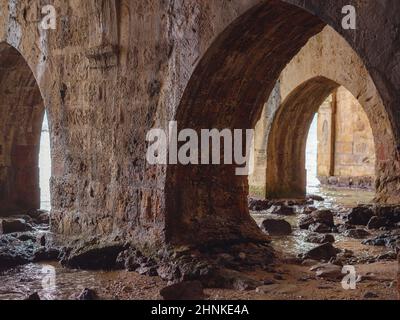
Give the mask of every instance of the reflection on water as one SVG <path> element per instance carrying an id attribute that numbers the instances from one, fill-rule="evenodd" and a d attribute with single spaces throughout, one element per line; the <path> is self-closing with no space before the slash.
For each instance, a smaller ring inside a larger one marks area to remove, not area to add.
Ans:
<path id="1" fill-rule="evenodd" d="M 78 294 L 86 288 L 90 288 L 99 291 L 106 286 L 112 280 L 117 277 L 118 272 L 86 271 L 71 270 L 60 267 L 58 263 L 36 263 L 14 268 L 4 272 L 0 272 L 0 300 L 18 300 L 23 299 L 28 295 L 37 292 L 42 299 L 47 300 L 63 300 L 71 298 L 76 298 L 76 294 Z"/>

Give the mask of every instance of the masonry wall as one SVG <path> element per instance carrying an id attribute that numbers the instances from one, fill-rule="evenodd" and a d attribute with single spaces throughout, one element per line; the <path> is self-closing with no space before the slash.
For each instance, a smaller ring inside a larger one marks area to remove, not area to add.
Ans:
<path id="1" fill-rule="evenodd" d="M 322 184 L 332 186 L 347 187 L 374 188 L 375 167 L 376 161 L 374 139 L 371 127 L 367 116 L 359 103 L 350 92 L 343 87 L 339 87 L 324 105 L 319 109 L 318 126 L 318 177 Z"/>

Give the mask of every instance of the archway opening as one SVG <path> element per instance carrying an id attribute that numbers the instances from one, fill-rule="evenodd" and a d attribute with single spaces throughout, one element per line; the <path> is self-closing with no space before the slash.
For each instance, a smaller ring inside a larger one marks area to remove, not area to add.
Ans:
<path id="1" fill-rule="evenodd" d="M 40 210 L 51 211 L 50 177 L 51 179 L 51 159 L 50 138 L 50 134 L 48 118 L 47 111 L 44 116 L 43 121 L 41 132 L 40 150 L 39 157 L 39 164 L 40 198 Z"/>
<path id="2" fill-rule="evenodd" d="M 41 142 L 41 137 L 46 140 L 41 134 L 45 110 L 42 96 L 35 78 L 29 66 L 22 55 L 14 48 L 5 43 L 0 43 L 0 117 L 1 121 L 0 138 L 0 215 L 26 214 L 41 208 L 41 194 L 39 162 L 39 154 Z M 47 153 L 47 165 L 43 167 L 43 171 L 49 171 L 48 148 L 49 143 L 45 143 L 46 146 L 42 147 L 43 155 Z M 44 209 L 49 209 L 49 204 L 47 200 Z M 46 184 L 43 179 L 44 190 Z"/>
<path id="3" fill-rule="evenodd" d="M 345 87 L 341 86 L 330 95 L 319 108 L 313 119 L 308 135 L 306 149 L 307 194 L 317 195 L 343 201 L 347 204 L 368 203 L 373 200 L 375 193 L 376 167 L 376 149 L 373 132 L 367 115 L 363 107 L 351 93 Z"/>
<path id="4" fill-rule="evenodd" d="M 318 194 L 321 183 L 318 179 L 318 113 L 316 113 L 312 121 L 308 135 L 307 139 L 306 150 L 306 161 L 307 183 L 307 194 Z"/>

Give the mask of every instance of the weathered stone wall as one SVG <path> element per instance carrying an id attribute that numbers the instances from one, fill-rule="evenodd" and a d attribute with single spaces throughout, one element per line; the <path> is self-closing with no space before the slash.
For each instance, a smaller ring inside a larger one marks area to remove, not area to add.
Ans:
<path id="1" fill-rule="evenodd" d="M 32 71 L 42 95 L 43 103 L 49 115 L 52 155 L 52 230 L 63 239 L 77 238 L 83 240 L 96 236 L 120 241 L 131 240 L 143 246 L 147 244 L 154 248 L 165 242 L 201 244 L 264 239 L 248 215 L 247 200 L 247 178 L 235 177 L 231 167 L 201 167 L 149 166 L 145 160 L 146 147 L 145 134 L 153 127 L 167 128 L 169 120 L 178 119 L 180 127 L 205 128 L 249 128 L 254 126 L 283 68 L 308 40 L 328 23 L 344 35 L 365 64 L 377 86 L 398 138 L 398 110 L 400 79 L 397 72 L 399 47 L 397 36 L 400 2 L 392 0 L 376 1 L 232 0 L 183 1 L 133 0 L 57 0 L 46 2 L 55 6 L 57 14 L 57 30 L 38 30 L 43 2 L 39 0 L 0 0 L 0 42 L 6 42 L 20 52 Z M 387 196 L 382 200 L 395 201 L 394 192 L 398 186 L 397 165 L 387 153 L 388 146 L 382 146 L 381 157 L 389 160 L 380 171 L 384 173 L 378 189 Z M 353 3 L 358 9 L 358 31 L 341 30 L 341 6 Z M 385 50 L 376 50 L 384 44 Z"/>
<path id="2" fill-rule="evenodd" d="M 325 184 L 342 187 L 351 187 L 374 188 L 375 164 L 375 150 L 373 133 L 367 116 L 362 107 L 350 92 L 343 87 L 339 87 L 330 98 L 330 102 L 328 102 L 320 108 L 318 119 L 318 176 L 321 182 Z"/>

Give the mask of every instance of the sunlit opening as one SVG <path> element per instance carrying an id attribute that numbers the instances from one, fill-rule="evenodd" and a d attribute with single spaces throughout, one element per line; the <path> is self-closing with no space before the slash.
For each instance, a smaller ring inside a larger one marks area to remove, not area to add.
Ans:
<path id="1" fill-rule="evenodd" d="M 40 173 L 39 177 L 40 181 L 41 197 L 41 210 L 50 210 L 51 206 L 50 197 L 50 188 L 51 166 L 50 143 L 50 139 L 48 123 L 47 114 L 45 114 L 42 127 L 40 146 L 39 161 L 39 167 Z"/>

